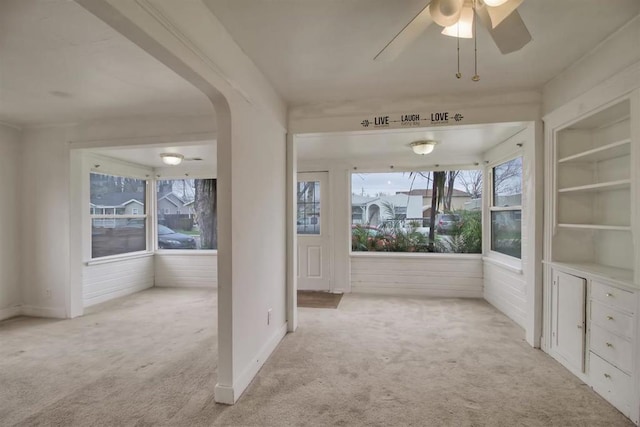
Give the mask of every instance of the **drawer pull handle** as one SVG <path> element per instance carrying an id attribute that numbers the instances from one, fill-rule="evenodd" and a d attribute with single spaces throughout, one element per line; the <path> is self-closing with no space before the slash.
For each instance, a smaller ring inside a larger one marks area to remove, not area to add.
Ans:
<path id="1" fill-rule="evenodd" d="M 608 297 L 612 297 L 615 296 L 611 293 L 607 292 L 606 295 Z"/>
<path id="2" fill-rule="evenodd" d="M 604 377 L 608 379 L 612 378 L 611 377 L 608 373 L 604 373 Z"/>
<path id="3" fill-rule="evenodd" d="M 607 316 L 607 319 L 611 321 L 612 320 L 614 320 L 614 317 L 612 316 Z"/>
<path id="4" fill-rule="evenodd" d="M 613 348 L 613 344 L 608 342 L 606 342 L 606 346 L 610 348 Z"/>

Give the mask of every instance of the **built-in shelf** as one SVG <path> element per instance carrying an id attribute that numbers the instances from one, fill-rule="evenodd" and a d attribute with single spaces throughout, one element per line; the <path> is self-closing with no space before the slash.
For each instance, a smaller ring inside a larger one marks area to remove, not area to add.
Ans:
<path id="1" fill-rule="evenodd" d="M 633 270 L 614 267 L 593 263 L 581 263 L 559 262 L 552 262 L 548 264 L 566 271 L 571 274 L 582 276 L 586 275 L 592 278 L 602 280 L 613 281 L 620 285 L 630 288 L 637 288 L 633 280 Z"/>
<path id="2" fill-rule="evenodd" d="M 557 163 L 579 163 L 603 161 L 625 156 L 630 154 L 630 138 L 622 140 L 600 147 L 562 158 Z"/>
<path id="3" fill-rule="evenodd" d="M 631 226 L 615 226 L 611 225 L 591 224 L 580 224 L 564 223 L 560 223 L 556 226 L 563 228 L 582 229 L 602 230 L 621 231 L 631 231 Z"/>
<path id="4" fill-rule="evenodd" d="M 612 190 L 626 189 L 630 188 L 631 181 L 628 179 L 620 180 L 587 185 L 574 187 L 564 188 L 558 190 L 559 193 L 589 192 L 614 191 Z"/>

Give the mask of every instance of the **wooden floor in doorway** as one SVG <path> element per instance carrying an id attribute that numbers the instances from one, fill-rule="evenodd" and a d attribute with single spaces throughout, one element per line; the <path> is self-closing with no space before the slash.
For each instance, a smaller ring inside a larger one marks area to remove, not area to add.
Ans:
<path id="1" fill-rule="evenodd" d="M 333 293 L 317 291 L 297 291 L 297 302 L 298 307 L 311 308 L 323 308 L 336 309 L 341 301 L 343 294 L 339 293 Z"/>

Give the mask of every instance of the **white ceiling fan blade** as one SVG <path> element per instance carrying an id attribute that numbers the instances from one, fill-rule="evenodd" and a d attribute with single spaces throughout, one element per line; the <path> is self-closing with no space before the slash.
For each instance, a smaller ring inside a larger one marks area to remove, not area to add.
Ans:
<path id="1" fill-rule="evenodd" d="M 486 11 L 487 8 L 477 10 L 478 16 L 487 29 L 502 54 L 507 54 L 519 50 L 532 40 L 532 37 L 518 12 L 514 11 L 497 26 L 493 29 L 490 17 Z"/>
<path id="2" fill-rule="evenodd" d="M 375 61 L 391 61 L 395 59 L 433 23 L 429 9 L 429 3 L 374 57 Z"/>
<path id="3" fill-rule="evenodd" d="M 499 6 L 491 7 L 484 5 L 491 20 L 492 27 L 495 28 L 499 25 L 517 9 L 521 4 L 524 0 L 509 0 L 503 4 Z"/>

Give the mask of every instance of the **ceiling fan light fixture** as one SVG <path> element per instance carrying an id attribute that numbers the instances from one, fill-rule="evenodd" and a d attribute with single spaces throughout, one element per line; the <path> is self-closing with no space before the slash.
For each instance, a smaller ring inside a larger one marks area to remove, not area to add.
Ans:
<path id="1" fill-rule="evenodd" d="M 456 24 L 452 25 L 444 28 L 441 33 L 444 35 L 454 37 L 465 38 L 469 39 L 473 37 L 474 11 L 472 5 L 465 5 L 461 13 L 460 18 Z"/>
<path id="2" fill-rule="evenodd" d="M 171 166 L 175 166 L 181 164 L 184 158 L 185 157 L 181 154 L 175 153 L 161 153 L 160 156 L 162 160 L 163 163 Z"/>
<path id="3" fill-rule="evenodd" d="M 432 0 L 429 6 L 429 11 L 434 22 L 441 26 L 446 27 L 453 25 L 459 20 L 464 4 L 464 0 Z"/>
<path id="4" fill-rule="evenodd" d="M 487 6 L 496 7 L 500 6 L 507 2 L 509 0 L 483 0 L 484 2 Z"/>
<path id="5" fill-rule="evenodd" d="M 420 155 L 426 155 L 431 153 L 434 149 L 437 142 L 432 140 L 422 140 L 416 141 L 411 143 L 410 145 L 414 153 Z"/>

